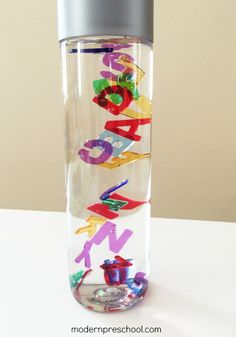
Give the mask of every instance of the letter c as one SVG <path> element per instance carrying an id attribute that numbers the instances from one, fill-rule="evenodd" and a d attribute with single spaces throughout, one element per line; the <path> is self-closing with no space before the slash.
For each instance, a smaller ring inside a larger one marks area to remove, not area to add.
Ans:
<path id="1" fill-rule="evenodd" d="M 81 149 L 78 153 L 79 157 L 84 161 L 89 164 L 98 165 L 107 161 L 111 156 L 113 152 L 113 148 L 111 144 L 104 140 L 96 139 L 94 140 L 90 140 L 85 143 L 84 146 L 90 149 L 97 147 L 103 148 L 104 150 L 98 157 L 94 157 L 90 156 L 89 151 L 84 149 Z"/>

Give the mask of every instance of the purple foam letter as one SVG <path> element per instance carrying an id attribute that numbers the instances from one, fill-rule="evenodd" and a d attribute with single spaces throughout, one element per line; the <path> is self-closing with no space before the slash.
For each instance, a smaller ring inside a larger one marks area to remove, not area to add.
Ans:
<path id="1" fill-rule="evenodd" d="M 83 251 L 80 254 L 75 260 L 76 263 L 80 263 L 84 258 L 85 261 L 85 265 L 88 269 L 89 268 L 91 267 L 90 250 L 92 246 L 92 242 L 90 241 L 86 241 L 84 245 Z"/>
<path id="2" fill-rule="evenodd" d="M 96 147 L 101 147 L 105 150 L 97 157 L 93 157 L 89 155 L 89 151 L 84 149 L 81 149 L 78 153 L 78 154 L 82 160 L 89 164 L 98 165 L 105 162 L 111 157 L 113 150 L 113 148 L 111 144 L 104 140 L 97 139 L 93 140 L 90 140 L 85 143 L 84 146 L 90 149 L 92 149 Z"/>
<path id="3" fill-rule="evenodd" d="M 108 235 L 109 244 L 109 248 L 112 252 L 116 253 L 120 253 L 119 252 L 133 233 L 131 230 L 125 229 L 119 238 L 116 238 L 116 224 L 113 223 L 109 221 L 107 221 L 100 229 L 91 240 L 91 242 L 99 246 Z"/>

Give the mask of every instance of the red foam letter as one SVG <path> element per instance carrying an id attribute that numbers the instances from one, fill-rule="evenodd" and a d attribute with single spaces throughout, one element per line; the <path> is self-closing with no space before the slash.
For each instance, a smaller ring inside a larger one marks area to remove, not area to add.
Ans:
<path id="1" fill-rule="evenodd" d="M 134 141 L 139 141 L 141 138 L 141 136 L 136 134 L 135 133 L 140 125 L 150 124 L 151 123 L 151 119 L 149 118 L 145 118 L 147 119 L 137 119 L 121 120 L 115 121 L 117 120 L 111 121 L 107 121 L 105 125 L 105 129 Z M 126 127 L 124 126 L 128 126 L 130 127 L 128 131 L 126 131 L 120 128 L 121 127 Z"/>
<path id="2" fill-rule="evenodd" d="M 127 204 L 121 208 L 123 209 L 121 210 L 130 210 L 142 205 L 143 204 L 148 203 L 145 201 L 136 201 L 120 195 L 116 193 L 112 194 L 111 193 L 110 198 L 111 198 L 115 200 L 119 200 L 128 202 L 128 204 Z"/>
<path id="3" fill-rule="evenodd" d="M 133 99 L 133 96 L 131 92 L 126 87 L 122 87 L 118 85 L 113 85 L 102 90 L 101 93 L 93 98 L 93 102 L 94 102 L 103 108 L 115 115 L 118 115 L 123 111 L 129 106 Z M 108 99 L 105 97 L 112 94 L 116 94 L 121 96 L 123 101 L 120 105 L 117 105 L 112 102 Z"/>
<path id="4" fill-rule="evenodd" d="M 106 218 L 110 219 L 114 219 L 118 217 L 119 215 L 119 214 L 110 210 L 108 205 L 106 205 L 99 203 L 95 203 L 95 204 L 88 207 L 86 208 L 89 210 L 105 217 Z"/>

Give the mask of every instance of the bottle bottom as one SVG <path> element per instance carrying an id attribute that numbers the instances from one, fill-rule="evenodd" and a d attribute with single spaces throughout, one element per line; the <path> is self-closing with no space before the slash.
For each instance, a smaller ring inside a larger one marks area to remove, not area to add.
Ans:
<path id="1" fill-rule="evenodd" d="M 88 309 L 101 312 L 113 312 L 122 311 L 130 308 L 142 300 L 145 295 L 148 286 L 146 282 L 139 284 L 139 288 L 131 288 L 126 285 L 114 286 L 109 286 L 105 284 L 83 284 L 76 287 L 73 291 L 73 295 L 78 302 Z"/>

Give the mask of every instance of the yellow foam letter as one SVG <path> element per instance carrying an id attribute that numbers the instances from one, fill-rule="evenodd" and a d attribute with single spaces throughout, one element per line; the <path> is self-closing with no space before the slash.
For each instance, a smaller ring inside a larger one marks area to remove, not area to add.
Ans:
<path id="1" fill-rule="evenodd" d="M 125 158 L 119 157 L 112 158 L 112 162 L 111 163 L 107 163 L 107 162 L 98 165 L 109 169 L 113 169 L 123 165 L 126 164 L 133 162 L 140 159 L 150 157 L 150 153 L 140 154 L 133 152 L 127 151 L 120 154 Z"/>
<path id="2" fill-rule="evenodd" d="M 86 218 L 86 222 L 88 222 L 88 225 L 78 229 L 75 233 L 76 234 L 80 234 L 86 232 L 88 232 L 88 236 L 91 237 L 96 233 L 96 229 L 97 225 L 103 225 L 107 219 L 103 217 L 95 216 L 91 215 L 87 220 Z"/>

